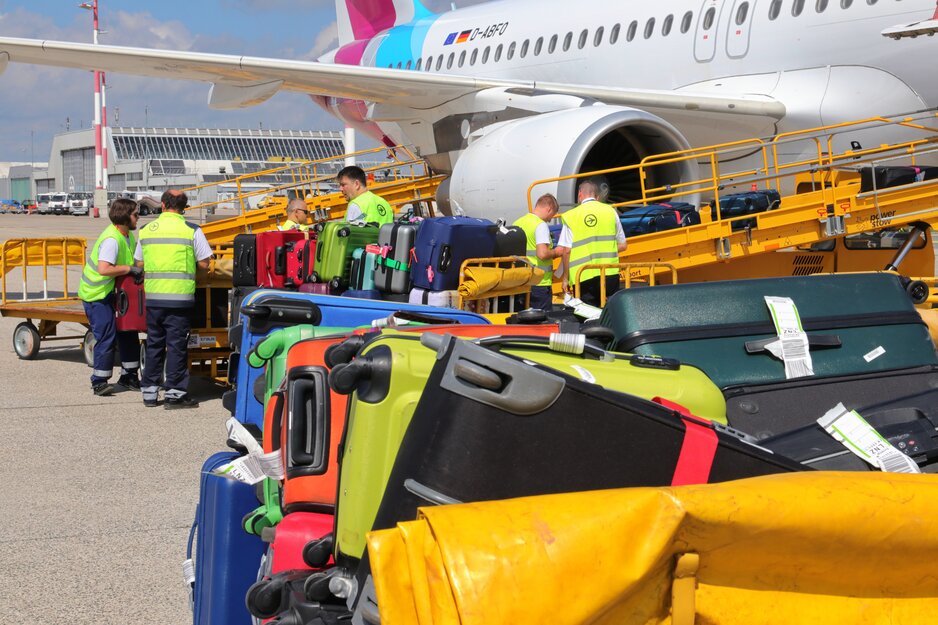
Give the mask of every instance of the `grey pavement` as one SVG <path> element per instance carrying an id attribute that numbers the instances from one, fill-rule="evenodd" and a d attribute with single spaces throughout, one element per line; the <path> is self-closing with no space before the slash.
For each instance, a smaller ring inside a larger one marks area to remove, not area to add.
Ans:
<path id="1" fill-rule="evenodd" d="M 209 454 L 224 448 L 226 411 L 221 407 L 221 388 L 206 380 L 193 379 L 192 392 L 202 403 L 197 410 L 144 409 L 138 393 L 123 392 L 109 398 L 94 397 L 90 391 L 89 373 L 76 340 L 48 344 L 34 361 L 19 360 L 12 348 L 12 333 L 19 319 L 0 318 L 0 421 L 6 427 L 5 461 L 0 462 L 0 477 L 6 531 L 0 537 L 0 623 L 97 625 L 136 623 L 182 625 L 192 622 L 181 567 L 197 500 L 200 465 Z M 59 216 L 0 216 L 0 238 L 77 235 L 93 239 L 107 223 L 105 219 Z M 82 327 L 73 325 L 71 334 L 83 334 Z"/>

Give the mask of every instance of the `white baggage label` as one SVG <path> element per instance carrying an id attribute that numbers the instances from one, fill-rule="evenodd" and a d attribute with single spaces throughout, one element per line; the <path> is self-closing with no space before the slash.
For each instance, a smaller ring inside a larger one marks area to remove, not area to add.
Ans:
<path id="1" fill-rule="evenodd" d="M 852 410 L 848 411 L 841 402 L 816 421 L 827 432 L 853 453 L 865 461 L 885 472 L 922 473 L 914 461 L 892 445 L 885 439 L 858 413 Z"/>
<path id="2" fill-rule="evenodd" d="M 799 315 L 796 307 L 791 299 L 786 297 L 764 296 L 765 301 L 770 311 L 779 339 L 766 346 L 766 350 L 784 362 L 786 379 L 789 379 L 814 375 L 812 360 L 810 355 L 807 335 L 803 330 Z"/>

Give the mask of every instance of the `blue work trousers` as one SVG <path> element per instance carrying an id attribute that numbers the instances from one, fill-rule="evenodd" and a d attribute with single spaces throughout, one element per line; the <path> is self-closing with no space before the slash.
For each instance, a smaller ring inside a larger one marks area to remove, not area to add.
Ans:
<path id="1" fill-rule="evenodd" d="M 93 352 L 93 369 L 91 379 L 92 386 L 107 382 L 112 375 L 114 364 L 114 347 L 117 342 L 124 373 L 135 372 L 139 367 L 139 340 L 137 332 L 116 330 L 113 290 L 104 299 L 93 302 L 83 302 L 84 309 L 96 341 Z"/>
<path id="2" fill-rule="evenodd" d="M 141 384 L 141 389 L 144 400 L 157 399 L 165 362 L 165 379 L 162 384 L 167 397 L 180 397 L 186 393 L 189 385 L 188 356 L 188 340 L 191 327 L 192 308 L 171 308 L 147 306 L 147 321 L 146 359 Z"/>

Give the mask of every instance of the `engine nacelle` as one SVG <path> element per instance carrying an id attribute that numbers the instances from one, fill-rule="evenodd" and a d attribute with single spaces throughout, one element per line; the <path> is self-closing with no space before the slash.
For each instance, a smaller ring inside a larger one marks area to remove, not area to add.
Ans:
<path id="1" fill-rule="evenodd" d="M 441 187 L 449 196 L 451 213 L 511 221 L 527 212 L 527 188 L 537 180 L 624 166 L 637 163 L 647 156 L 690 148 L 683 135 L 665 120 L 641 110 L 618 106 L 594 105 L 546 113 L 492 125 L 477 132 L 456 163 L 447 188 Z M 647 188 L 699 179 L 696 162 L 686 161 L 653 168 L 645 182 Z M 606 175 L 610 188 L 609 202 L 636 200 L 642 196 L 638 170 Z M 532 201 L 543 193 L 553 193 L 565 209 L 576 204 L 576 180 L 539 184 L 532 191 Z M 697 198 L 683 198 L 693 202 Z"/>

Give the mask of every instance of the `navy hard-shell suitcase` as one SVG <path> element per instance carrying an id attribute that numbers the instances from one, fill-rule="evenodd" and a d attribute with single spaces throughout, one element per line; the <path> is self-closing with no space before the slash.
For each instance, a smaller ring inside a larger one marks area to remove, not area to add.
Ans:
<path id="1" fill-rule="evenodd" d="M 413 265 L 411 274 L 413 286 L 432 291 L 456 290 L 458 286 L 460 267 L 464 260 L 471 258 L 481 258 L 494 256 L 496 225 L 489 220 L 464 217 L 439 217 L 424 220 L 420 225 L 415 239 Z"/>
<path id="2" fill-rule="evenodd" d="M 701 222 L 694 206 L 690 204 L 681 202 L 664 204 L 653 204 L 631 209 L 621 214 L 620 218 L 626 237 L 635 236 L 672 229 Z"/>
<path id="3" fill-rule="evenodd" d="M 938 167 L 930 166 L 877 166 L 860 168 L 861 184 L 860 191 L 861 193 L 898 186 L 938 178 Z"/>
<path id="4" fill-rule="evenodd" d="M 780 206 L 781 200 L 779 192 L 773 189 L 768 189 L 728 195 L 720 197 L 720 219 L 730 219 L 775 209 Z M 732 230 L 740 230 L 756 226 L 756 219 L 740 219 L 732 222 Z M 716 204 L 715 200 L 710 202 L 711 217 L 714 221 L 718 219 Z"/>
<path id="5" fill-rule="evenodd" d="M 378 300 L 382 299 L 381 292 L 376 289 L 350 289 L 342 293 L 341 296 L 344 297 L 373 300 Z"/>
<path id="6" fill-rule="evenodd" d="M 243 359 L 260 340 L 275 329 L 301 323 L 322 326 L 351 328 L 370 325 L 375 320 L 385 318 L 397 311 L 414 312 L 440 316 L 440 308 L 387 301 L 313 294 L 267 289 L 261 289 L 251 294 L 242 305 L 243 326 L 240 350 L 242 357 L 238 365 L 234 393 L 235 400 L 227 399 L 222 402 L 239 422 L 259 428 L 263 426 L 264 407 L 254 396 L 253 390 L 256 380 L 264 375 L 263 370 L 250 367 Z M 484 317 L 470 312 L 447 309 L 446 316 L 463 323 L 490 323 Z"/>
<path id="7" fill-rule="evenodd" d="M 194 562 L 193 601 L 193 625 L 252 625 L 251 617 L 245 606 L 245 593 L 256 580 L 259 566 L 266 547 L 259 537 L 247 534 L 241 526 L 242 517 L 256 508 L 259 502 L 252 486 L 210 472 L 239 456 L 233 452 L 218 452 L 209 457 L 201 468 L 199 501 L 187 551 L 187 558 L 192 560 L 193 538 L 197 536 Z"/>

